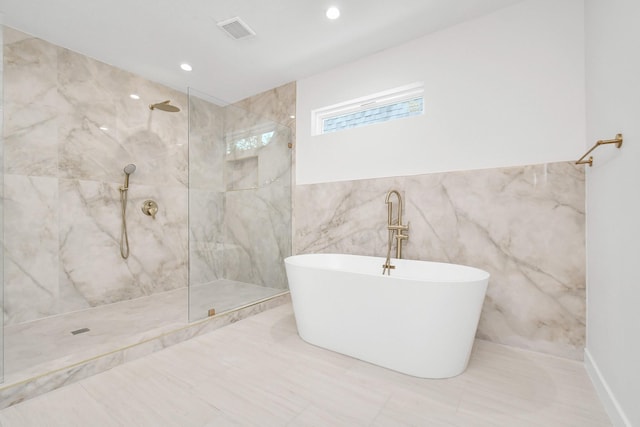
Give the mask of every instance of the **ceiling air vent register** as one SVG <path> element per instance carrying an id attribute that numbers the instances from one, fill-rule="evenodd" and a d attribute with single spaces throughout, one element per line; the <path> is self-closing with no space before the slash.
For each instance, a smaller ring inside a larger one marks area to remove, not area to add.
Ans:
<path id="1" fill-rule="evenodd" d="M 218 22 L 217 25 L 228 35 L 233 39 L 238 40 L 248 38 L 255 36 L 255 32 L 244 22 L 238 17 L 235 17 L 230 19 Z"/>

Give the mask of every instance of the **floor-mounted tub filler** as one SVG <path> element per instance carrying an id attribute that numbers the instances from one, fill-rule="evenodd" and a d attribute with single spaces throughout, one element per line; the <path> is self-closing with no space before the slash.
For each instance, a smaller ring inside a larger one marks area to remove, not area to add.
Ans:
<path id="1" fill-rule="evenodd" d="M 285 262 L 295 317 L 300 337 L 309 343 L 387 368 L 421 378 L 446 378 L 461 374 L 467 367 L 489 279 L 489 273 L 479 269 L 460 265 L 400 259 L 394 260 L 395 269 L 390 276 L 380 274 L 380 268 L 385 262 L 385 258 L 337 254 L 307 254 L 288 257 Z"/>

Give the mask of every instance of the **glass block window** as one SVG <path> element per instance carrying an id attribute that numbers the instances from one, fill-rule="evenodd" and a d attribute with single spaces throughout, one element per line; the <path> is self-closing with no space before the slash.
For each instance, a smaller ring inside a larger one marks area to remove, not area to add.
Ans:
<path id="1" fill-rule="evenodd" d="M 313 122 L 312 135 L 324 134 L 393 120 L 420 115 L 424 113 L 423 83 L 417 83 L 410 85 L 326 107 L 312 111 L 312 118 Z"/>

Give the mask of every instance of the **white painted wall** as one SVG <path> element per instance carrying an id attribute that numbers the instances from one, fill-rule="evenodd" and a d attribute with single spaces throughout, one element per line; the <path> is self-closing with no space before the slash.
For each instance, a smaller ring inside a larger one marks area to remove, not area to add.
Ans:
<path id="1" fill-rule="evenodd" d="M 585 0 L 586 10 L 587 130 L 588 144 L 593 144 L 596 140 L 612 138 L 617 132 L 624 133 L 624 144 L 620 150 L 610 146 L 598 148 L 594 154 L 594 166 L 587 169 L 587 347 L 585 360 L 596 385 L 602 393 L 615 425 L 640 426 L 640 163 L 640 4 L 639 0 Z"/>
<path id="2" fill-rule="evenodd" d="M 299 81 L 297 97 L 297 183 L 302 184 L 447 171 L 529 164 L 577 159 L 585 145 L 583 0 L 528 0 L 484 17 L 467 22 L 314 76 Z M 326 135 L 311 136 L 310 110 L 416 82 L 425 82 L 425 115 Z"/>

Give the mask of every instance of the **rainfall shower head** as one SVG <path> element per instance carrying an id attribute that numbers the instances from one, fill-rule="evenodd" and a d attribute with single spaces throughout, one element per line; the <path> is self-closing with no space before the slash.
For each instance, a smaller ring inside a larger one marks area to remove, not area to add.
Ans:
<path id="1" fill-rule="evenodd" d="M 170 100 L 167 100 L 162 102 L 154 104 L 149 105 L 150 110 L 158 109 L 161 110 L 168 112 L 179 112 L 181 108 L 175 107 L 177 106 L 170 105 Z"/>
<path id="2" fill-rule="evenodd" d="M 136 170 L 136 166 L 133 164 L 129 164 L 124 167 L 124 172 L 126 175 L 130 175 L 131 174 Z"/>

